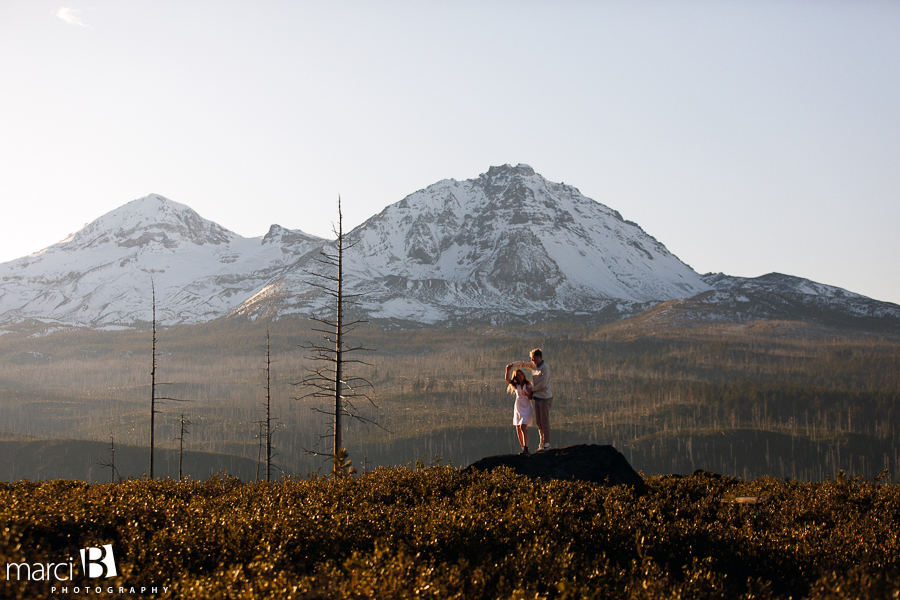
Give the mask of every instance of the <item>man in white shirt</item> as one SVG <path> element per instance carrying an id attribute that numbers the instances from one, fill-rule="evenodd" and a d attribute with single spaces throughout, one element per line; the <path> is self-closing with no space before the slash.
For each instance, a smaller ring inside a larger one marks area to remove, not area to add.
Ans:
<path id="1" fill-rule="evenodd" d="M 530 352 L 531 362 L 518 361 L 507 365 L 507 371 L 512 367 L 528 368 L 532 369 L 532 379 L 535 421 L 540 435 L 540 443 L 537 450 L 538 452 L 550 449 L 550 435 L 549 412 L 552 405 L 553 397 L 550 385 L 550 366 L 543 360 L 541 349 L 537 348 Z"/>

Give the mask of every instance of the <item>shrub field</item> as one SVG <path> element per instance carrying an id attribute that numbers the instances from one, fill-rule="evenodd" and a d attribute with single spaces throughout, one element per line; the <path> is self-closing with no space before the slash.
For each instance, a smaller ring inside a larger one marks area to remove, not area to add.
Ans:
<path id="1" fill-rule="evenodd" d="M 70 597 L 275 598 L 624 598 L 900 598 L 900 486 L 841 475 L 813 484 L 764 477 L 749 481 L 703 473 L 645 478 L 649 490 L 639 497 L 629 487 L 558 481 L 534 482 L 505 469 L 480 473 L 421 463 L 405 467 L 381 468 L 345 478 L 287 478 L 275 483 L 247 483 L 225 476 L 202 481 L 135 480 L 99 485 L 67 480 L 0 483 L 0 598 Z M 111 544 L 117 566 L 117 577 L 85 579 L 78 550 Z M 41 564 L 68 563 L 54 572 L 72 580 L 24 581 L 26 572 L 42 574 Z M 734 500 L 747 497 L 761 499 L 755 505 Z"/>

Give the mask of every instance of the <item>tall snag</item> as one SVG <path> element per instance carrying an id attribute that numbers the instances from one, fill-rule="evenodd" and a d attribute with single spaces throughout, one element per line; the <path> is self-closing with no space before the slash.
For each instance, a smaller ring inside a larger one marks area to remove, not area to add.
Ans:
<path id="1" fill-rule="evenodd" d="M 266 456 L 265 465 L 265 481 L 271 481 L 272 462 L 274 445 L 273 444 L 273 436 L 278 426 L 272 422 L 278 419 L 273 417 L 271 403 L 272 399 L 271 380 L 271 367 L 272 363 L 271 356 L 270 331 L 268 325 L 266 328 L 266 380 L 265 387 L 266 391 L 265 408 L 265 415 L 264 419 L 256 422 L 261 427 L 258 435 L 259 441 L 257 464 L 257 471 L 256 480 L 259 481 L 259 474 L 263 444 L 263 440 L 265 440 L 265 452 Z"/>
<path id="2" fill-rule="evenodd" d="M 157 355 L 157 335 L 156 312 L 155 285 L 151 278 L 152 302 L 152 327 L 151 374 L 150 423 L 150 453 L 149 476 L 150 480 L 154 478 L 155 423 L 155 417 L 158 412 L 156 404 L 166 400 L 177 401 L 182 401 L 176 398 L 166 397 L 158 397 L 156 391 L 157 386 L 162 385 L 170 385 L 170 383 L 161 383 L 156 381 Z"/>
<path id="3" fill-rule="evenodd" d="M 184 438 L 185 434 L 189 434 L 190 432 L 187 427 L 194 424 L 190 421 L 185 419 L 185 413 L 182 411 L 180 418 L 180 433 L 177 439 L 179 443 L 178 481 L 183 481 L 183 468 L 184 442 Z"/>
<path id="4" fill-rule="evenodd" d="M 152 299 L 152 329 L 151 376 L 150 429 L 150 453 L 149 476 L 150 480 L 154 478 L 154 460 L 155 438 L 155 416 L 157 412 L 156 407 L 156 369 L 157 363 L 156 356 L 156 346 L 157 342 L 156 327 L 156 310 L 155 285 L 151 279 Z"/>
<path id="5" fill-rule="evenodd" d="M 106 467 L 110 468 L 110 483 L 114 483 L 117 479 L 117 477 L 120 482 L 122 478 L 115 465 L 115 451 L 114 438 L 111 434 L 110 439 L 110 443 L 109 447 L 110 457 L 109 461 L 96 461 L 99 466 L 104 468 Z"/>
<path id="6" fill-rule="evenodd" d="M 349 294 L 345 292 L 344 254 L 357 243 L 350 243 L 343 234 L 340 196 L 338 202 L 338 222 L 333 230 L 337 237 L 333 252 L 322 250 L 315 261 L 322 270 L 305 272 L 316 279 L 307 282 L 334 299 L 335 310 L 333 318 L 311 317 L 320 327 L 313 326 L 313 331 L 323 333 L 323 341 L 319 343 L 310 342 L 300 346 L 308 351 L 316 367 L 307 369 L 306 377 L 296 384 L 306 392 L 295 399 L 314 398 L 328 399 L 328 408 L 313 407 L 315 411 L 332 416 L 331 431 L 319 438 L 333 437 L 332 450 L 329 454 L 305 448 L 310 454 L 321 456 L 330 456 L 335 465 L 332 471 L 335 475 L 350 473 L 352 469 L 343 440 L 344 417 L 368 424 L 378 425 L 374 421 L 362 416 L 357 406 L 360 400 L 366 401 L 375 407 L 373 385 L 364 377 L 349 374 L 348 367 L 352 365 L 370 365 L 353 354 L 361 351 L 370 352 L 369 348 L 347 344 L 347 337 L 357 325 L 368 321 L 358 319 L 345 322 L 347 309 L 358 303 L 359 294 Z"/>

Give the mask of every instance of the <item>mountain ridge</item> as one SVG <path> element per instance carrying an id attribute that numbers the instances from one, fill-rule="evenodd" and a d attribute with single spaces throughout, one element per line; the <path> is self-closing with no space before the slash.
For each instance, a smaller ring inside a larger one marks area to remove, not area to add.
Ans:
<path id="1" fill-rule="evenodd" d="M 346 234 L 354 243 L 345 256 L 346 289 L 360 298 L 355 312 L 368 319 L 429 325 L 531 322 L 555 319 L 606 322 L 621 319 L 669 301 L 691 299 L 696 313 L 706 319 L 779 318 L 808 311 L 827 321 L 832 313 L 854 318 L 900 320 L 900 307 L 800 278 L 775 274 L 752 279 L 716 274 L 699 275 L 651 235 L 613 209 L 582 195 L 574 186 L 548 181 L 526 164 L 496 166 L 469 180 L 444 179 L 389 205 Z M 334 249 L 335 242 L 273 224 L 265 235 L 248 239 L 204 218 L 187 206 L 152 193 L 108 212 L 62 241 L 25 257 L 0 264 L 0 324 L 33 319 L 90 327 L 140 324 L 150 321 L 150 287 L 156 288 L 158 319 L 166 324 L 197 323 L 224 317 L 253 319 L 330 312 L 330 298 L 309 283 L 317 254 Z"/>
<path id="2" fill-rule="evenodd" d="M 576 188 L 547 181 L 527 165 L 493 167 L 476 178 L 463 181 L 446 179 L 413 193 L 383 209 L 347 234 L 355 245 L 344 257 L 349 287 L 362 298 L 362 311 L 373 318 L 448 324 L 479 320 L 506 322 L 539 318 L 544 314 L 609 312 L 624 316 L 643 306 L 709 289 L 701 277 L 635 224 L 622 219 L 620 213 L 582 195 Z M 283 313 L 312 311 L 315 297 L 302 293 L 304 272 L 286 273 L 278 285 L 298 292 L 284 299 Z M 251 317 L 258 309 L 252 301 L 234 312 Z"/>
<path id="3" fill-rule="evenodd" d="M 326 241 L 297 230 L 274 231 L 270 238 L 244 238 L 202 217 L 185 205 L 151 194 L 110 211 L 62 241 L 33 254 L 0 265 L 0 322 L 14 322 L 29 318 L 42 318 L 63 323 L 91 326 L 150 322 L 152 307 L 148 301 L 151 287 L 157 288 L 161 318 L 171 323 L 196 322 L 217 318 L 228 312 L 236 302 L 250 297 L 281 269 Z"/>

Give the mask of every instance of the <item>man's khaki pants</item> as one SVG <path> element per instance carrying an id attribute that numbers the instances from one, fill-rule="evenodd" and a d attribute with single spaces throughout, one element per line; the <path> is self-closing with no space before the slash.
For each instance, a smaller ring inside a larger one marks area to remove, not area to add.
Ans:
<path id="1" fill-rule="evenodd" d="M 549 415 L 553 400 L 552 398 L 548 399 L 542 399 L 534 398 L 535 415 L 535 419 L 540 435 L 540 444 L 537 449 L 542 448 L 545 443 L 550 443 L 550 424 Z"/>

